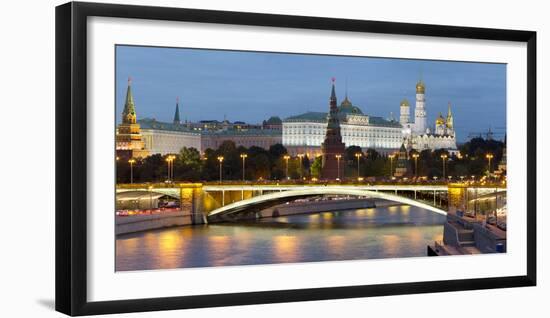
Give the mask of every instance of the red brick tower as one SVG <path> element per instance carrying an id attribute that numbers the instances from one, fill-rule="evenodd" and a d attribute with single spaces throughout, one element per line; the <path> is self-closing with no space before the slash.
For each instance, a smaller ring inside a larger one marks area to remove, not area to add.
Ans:
<path id="1" fill-rule="evenodd" d="M 322 154 L 322 162 L 321 179 L 337 180 L 338 176 L 343 179 L 343 166 L 344 160 L 338 160 L 336 155 L 340 155 L 343 159 L 345 150 L 345 145 L 342 141 L 340 123 L 338 113 L 337 101 L 335 91 L 335 79 L 332 77 L 332 89 L 329 102 L 330 108 L 328 116 L 328 121 L 326 135 L 324 141 L 321 146 Z"/>

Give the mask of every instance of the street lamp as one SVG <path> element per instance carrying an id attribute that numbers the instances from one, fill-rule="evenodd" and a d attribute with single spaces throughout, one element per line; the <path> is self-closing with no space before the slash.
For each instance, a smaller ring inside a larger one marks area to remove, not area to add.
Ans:
<path id="1" fill-rule="evenodd" d="M 150 210 L 154 209 L 153 208 L 152 190 L 154 188 L 150 185 L 148 186 L 150 201 Z"/>
<path id="2" fill-rule="evenodd" d="M 337 177 L 338 175 L 337 180 L 340 180 L 340 160 L 342 156 L 339 154 L 335 155 L 335 156 L 337 160 L 337 171 L 338 171 L 337 175 Z"/>
<path id="3" fill-rule="evenodd" d="M 359 181 L 360 175 L 360 158 L 362 157 L 362 153 L 358 152 L 359 153 L 355 153 L 355 157 L 357 158 L 357 178 Z"/>
<path id="4" fill-rule="evenodd" d="M 298 154 L 297 157 L 299 158 L 300 170 L 300 179 L 303 179 L 303 170 L 302 166 L 304 154 Z"/>
<path id="5" fill-rule="evenodd" d="M 221 185 L 222 182 L 222 163 L 224 159 L 224 157 L 222 156 L 218 156 L 217 159 L 219 162 L 219 181 Z"/>
<path id="6" fill-rule="evenodd" d="M 173 161 L 175 158 L 176 157 L 172 155 L 168 155 L 166 159 L 167 165 L 167 173 L 168 179 L 170 182 L 173 176 Z"/>
<path id="7" fill-rule="evenodd" d="M 442 163 L 443 165 L 443 179 L 445 179 L 445 178 L 446 172 L 445 174 L 446 167 L 445 163 L 447 158 L 448 158 L 448 155 L 446 154 L 441 154 L 440 158 L 441 157 L 443 161 Z"/>
<path id="8" fill-rule="evenodd" d="M 488 160 L 488 175 L 490 175 L 491 171 L 491 161 L 493 158 L 494 157 L 493 154 L 489 153 L 485 155 Z"/>
<path id="9" fill-rule="evenodd" d="M 131 184 L 133 184 L 133 164 L 136 162 L 135 159 L 132 158 L 128 160 L 128 162 L 130 165 L 130 174 Z"/>
<path id="10" fill-rule="evenodd" d="M 414 157 L 415 165 L 415 177 L 416 179 L 418 175 L 417 171 L 418 173 L 418 162 L 419 154 L 417 153 L 413 153 L 415 154 L 412 154 L 413 159 Z"/>
<path id="11" fill-rule="evenodd" d="M 390 158 L 390 177 L 394 176 L 393 175 L 393 160 L 395 156 L 394 154 L 391 154 L 387 156 Z"/>
<path id="12" fill-rule="evenodd" d="M 176 158 L 176 156 L 175 155 L 171 155 L 171 178 L 173 181 L 174 177 L 174 162 Z"/>
<path id="13" fill-rule="evenodd" d="M 289 178 L 288 169 L 289 163 L 289 159 L 292 158 L 288 155 L 284 155 L 284 157 L 283 157 L 286 162 L 286 167 L 285 174 L 287 181 Z"/>
<path id="14" fill-rule="evenodd" d="M 239 155 L 242 159 L 242 166 L 243 164 L 242 168 L 243 172 L 242 173 L 243 183 L 245 180 L 245 161 L 247 157 L 247 154 L 243 153 Z"/>

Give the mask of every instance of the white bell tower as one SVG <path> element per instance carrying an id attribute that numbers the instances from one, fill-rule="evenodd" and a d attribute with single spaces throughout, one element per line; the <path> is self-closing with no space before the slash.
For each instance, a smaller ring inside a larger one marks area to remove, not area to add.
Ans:
<path id="1" fill-rule="evenodd" d="M 423 134 L 426 133 L 427 123 L 425 104 L 425 85 L 421 79 L 416 85 L 416 97 L 415 116 L 415 120 L 414 131 L 419 134 Z"/>

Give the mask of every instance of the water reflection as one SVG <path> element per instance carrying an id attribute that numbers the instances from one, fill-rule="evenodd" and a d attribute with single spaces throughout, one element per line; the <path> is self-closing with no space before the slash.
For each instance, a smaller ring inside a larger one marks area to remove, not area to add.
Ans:
<path id="1" fill-rule="evenodd" d="M 426 256 L 426 245 L 442 238 L 443 216 L 416 207 L 406 206 L 391 206 L 371 209 L 360 209 L 345 211 L 327 212 L 316 214 L 288 216 L 251 222 L 180 227 L 118 236 L 116 243 L 116 267 L 117 271 L 239 265 L 362 259 L 397 257 Z"/>

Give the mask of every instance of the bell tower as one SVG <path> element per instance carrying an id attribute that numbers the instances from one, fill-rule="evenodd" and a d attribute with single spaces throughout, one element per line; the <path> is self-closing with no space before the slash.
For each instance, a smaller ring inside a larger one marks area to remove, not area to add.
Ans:
<path id="1" fill-rule="evenodd" d="M 425 104 L 425 84 L 421 79 L 416 85 L 416 95 L 415 118 L 415 132 L 419 134 L 425 134 L 427 126 L 427 122 Z"/>

